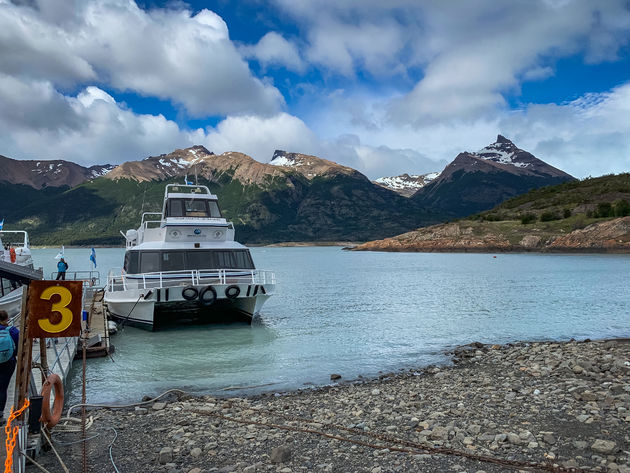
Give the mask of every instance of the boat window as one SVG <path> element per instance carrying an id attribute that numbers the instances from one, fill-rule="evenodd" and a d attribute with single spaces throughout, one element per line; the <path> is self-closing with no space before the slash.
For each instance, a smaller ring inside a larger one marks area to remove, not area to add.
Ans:
<path id="1" fill-rule="evenodd" d="M 125 255 L 124 267 L 125 271 L 129 274 L 137 274 L 139 271 L 139 255 L 138 251 L 127 251 Z"/>
<path id="2" fill-rule="evenodd" d="M 255 269 L 249 250 L 199 250 L 190 251 L 151 251 L 147 252 L 129 251 L 125 257 L 126 272 L 130 274 L 166 271 L 201 270 L 206 269 Z M 138 257 L 141 261 L 138 269 Z"/>
<path id="3" fill-rule="evenodd" d="M 177 199 L 168 199 L 166 207 L 166 213 L 167 217 L 182 217 L 183 215 L 182 208 L 182 204 L 181 200 Z"/>
<path id="4" fill-rule="evenodd" d="M 163 252 L 161 255 L 162 259 L 161 266 L 161 271 L 175 271 L 182 270 L 186 268 L 184 260 L 185 253 L 180 251 L 178 252 Z"/>
<path id="5" fill-rule="evenodd" d="M 142 252 L 140 256 L 140 273 L 159 272 L 160 270 L 160 256 L 159 252 Z"/>
<path id="6" fill-rule="evenodd" d="M 217 201 L 209 201 L 208 203 L 210 211 L 210 217 L 215 218 L 220 218 L 222 217 Z"/>
<path id="7" fill-rule="evenodd" d="M 166 217 L 181 217 L 222 218 L 221 213 L 217 201 L 204 199 L 168 199 L 166 207 Z"/>
<path id="8" fill-rule="evenodd" d="M 5 278 L 1 278 L 3 279 L 0 279 L 0 292 L 2 296 L 9 294 L 12 290 L 18 286 L 15 282 L 12 284 L 10 280 Z"/>
<path id="9" fill-rule="evenodd" d="M 187 260 L 189 269 L 254 269 L 254 265 L 250 255 L 249 250 L 197 250 L 187 252 Z"/>
<path id="10" fill-rule="evenodd" d="M 208 217 L 209 215 L 207 204 L 207 201 L 203 200 L 188 200 L 184 202 L 185 208 L 186 217 Z"/>

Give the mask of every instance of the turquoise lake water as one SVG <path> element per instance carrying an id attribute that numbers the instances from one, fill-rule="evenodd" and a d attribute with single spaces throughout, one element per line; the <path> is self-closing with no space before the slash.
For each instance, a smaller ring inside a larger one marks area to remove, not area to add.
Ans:
<path id="1" fill-rule="evenodd" d="M 116 349 L 113 359 L 94 359 L 88 361 L 88 401 L 93 403 L 130 401 L 175 387 L 197 393 L 230 395 L 268 390 L 285 390 L 329 383 L 330 373 L 339 373 L 346 379 L 445 362 L 447 348 L 476 341 L 491 343 L 530 340 L 630 337 L 630 255 L 569 255 L 501 254 L 461 254 L 346 252 L 336 247 L 302 247 L 298 248 L 252 248 L 252 254 L 258 268 L 275 270 L 278 281 L 276 293 L 266 304 L 260 317 L 253 325 L 189 326 L 151 333 L 128 327 L 111 339 Z M 97 263 L 103 282 L 109 268 L 121 265 L 124 249 L 97 249 Z M 57 248 L 33 250 L 35 265 L 44 267 L 46 275 L 55 270 Z M 90 269 L 89 249 L 65 249 L 71 270 Z M 80 394 L 80 363 L 75 363 L 70 402 L 75 402 Z"/>

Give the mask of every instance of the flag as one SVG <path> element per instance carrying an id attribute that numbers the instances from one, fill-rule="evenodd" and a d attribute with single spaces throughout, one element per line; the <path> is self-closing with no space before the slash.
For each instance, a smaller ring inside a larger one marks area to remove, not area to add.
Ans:
<path id="1" fill-rule="evenodd" d="M 185 185 L 193 185 L 193 183 L 187 179 L 187 173 L 185 176 Z"/>
<path id="2" fill-rule="evenodd" d="M 90 261 L 94 264 L 94 268 L 98 267 L 97 266 L 96 261 L 96 257 L 95 250 L 93 247 L 91 250 L 90 258 L 89 256 Z"/>
<path id="3" fill-rule="evenodd" d="M 62 245 L 61 249 L 58 254 L 54 257 L 54 259 L 59 260 L 62 258 L 64 258 L 65 249 L 63 245 Z"/>
<path id="4" fill-rule="evenodd" d="M 0 230 L 2 230 L 4 222 L 4 217 L 0 222 Z"/>

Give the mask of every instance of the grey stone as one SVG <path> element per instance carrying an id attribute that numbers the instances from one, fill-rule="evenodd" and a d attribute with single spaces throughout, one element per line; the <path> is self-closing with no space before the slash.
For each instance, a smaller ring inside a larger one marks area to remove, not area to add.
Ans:
<path id="1" fill-rule="evenodd" d="M 138 415 L 145 415 L 148 413 L 148 409 L 143 407 L 136 406 L 134 412 Z"/>
<path id="2" fill-rule="evenodd" d="M 196 447 L 191 450 L 190 455 L 194 458 L 198 458 L 202 453 L 202 452 L 201 448 Z"/>
<path id="3" fill-rule="evenodd" d="M 598 439 L 591 445 L 591 449 L 596 452 L 604 454 L 609 454 L 615 451 L 616 443 L 613 441 Z"/>
<path id="4" fill-rule="evenodd" d="M 160 402 L 157 402 L 152 405 L 153 410 L 154 410 L 159 411 L 157 410 L 162 410 L 166 407 L 166 403 Z"/>
<path id="5" fill-rule="evenodd" d="M 510 444 L 519 445 L 523 442 L 522 441 L 518 434 L 512 433 L 508 433 L 507 435 L 507 439 Z"/>
<path id="6" fill-rule="evenodd" d="M 160 464 L 164 465 L 171 462 L 173 457 L 173 449 L 170 447 L 163 447 L 160 451 L 158 456 L 158 460 Z"/>
<path id="7" fill-rule="evenodd" d="M 291 460 L 291 450 L 288 446 L 284 445 L 285 446 L 281 446 L 273 448 L 270 457 L 270 461 L 273 463 L 285 463 Z"/>
<path id="8" fill-rule="evenodd" d="M 444 440 L 448 439 L 448 430 L 445 428 L 440 426 L 436 426 L 428 437 L 434 440 Z"/>
<path id="9" fill-rule="evenodd" d="M 340 374 L 334 373 L 330 375 L 330 379 L 334 381 L 334 380 L 338 380 L 342 378 L 342 376 Z"/>
<path id="10" fill-rule="evenodd" d="M 556 443 L 556 438 L 550 433 L 545 433 L 543 436 L 543 441 L 548 444 L 553 445 Z"/>

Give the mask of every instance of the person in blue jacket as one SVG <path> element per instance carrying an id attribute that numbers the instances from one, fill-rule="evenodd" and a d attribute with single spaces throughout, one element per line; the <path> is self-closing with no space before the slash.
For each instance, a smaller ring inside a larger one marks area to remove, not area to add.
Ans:
<path id="1" fill-rule="evenodd" d="M 61 258 L 57 265 L 58 273 L 56 279 L 57 280 L 65 280 L 66 272 L 68 268 L 68 265 L 63 258 Z"/>
<path id="2" fill-rule="evenodd" d="M 19 330 L 14 326 L 9 327 L 9 318 L 8 313 L 4 310 L 0 310 L 0 360 L 5 360 L 0 363 L 0 422 L 4 422 L 4 409 L 6 405 L 8 388 L 16 366 L 16 358 L 19 339 Z"/>

